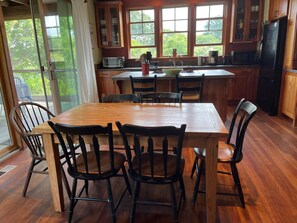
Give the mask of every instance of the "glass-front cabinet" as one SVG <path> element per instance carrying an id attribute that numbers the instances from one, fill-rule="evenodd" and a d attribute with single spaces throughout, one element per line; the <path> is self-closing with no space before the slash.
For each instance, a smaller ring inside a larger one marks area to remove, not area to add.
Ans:
<path id="1" fill-rule="evenodd" d="M 260 38 L 261 30 L 261 26 L 263 10 L 263 1 L 261 0 L 235 0 L 233 3 L 233 11 L 234 15 L 233 30 L 234 30 L 233 35 L 233 42 L 250 41 L 258 41 Z"/>
<path id="2" fill-rule="evenodd" d="M 98 38 L 98 42 L 99 46 L 103 48 L 122 47 L 123 45 L 123 40 L 122 35 L 123 37 L 122 26 L 122 2 L 120 1 L 114 1 L 110 2 L 97 2 L 96 5 L 96 18 Z"/>

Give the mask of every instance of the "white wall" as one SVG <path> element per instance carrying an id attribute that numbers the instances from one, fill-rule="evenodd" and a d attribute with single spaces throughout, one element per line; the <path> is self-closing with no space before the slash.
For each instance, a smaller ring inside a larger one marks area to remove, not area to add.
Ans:
<path id="1" fill-rule="evenodd" d="M 88 3 L 88 11 L 90 26 L 91 31 L 91 35 L 93 46 L 93 54 L 94 64 L 97 64 L 101 62 L 101 49 L 98 48 L 97 37 L 96 25 L 96 21 L 94 5 L 94 1 L 92 0 L 88 0 L 87 5 Z"/>

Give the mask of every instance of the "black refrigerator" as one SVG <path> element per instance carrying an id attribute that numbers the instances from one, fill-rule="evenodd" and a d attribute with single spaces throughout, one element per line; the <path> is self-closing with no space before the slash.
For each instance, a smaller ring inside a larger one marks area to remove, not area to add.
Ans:
<path id="1" fill-rule="evenodd" d="M 282 18 L 275 20 L 268 24 L 265 24 L 263 33 L 262 44 L 260 52 L 260 71 L 258 83 L 257 99 L 257 103 L 259 107 L 270 115 L 277 115 L 278 111 L 280 93 L 282 73 L 284 56 L 286 36 L 287 17 L 282 17 Z"/>

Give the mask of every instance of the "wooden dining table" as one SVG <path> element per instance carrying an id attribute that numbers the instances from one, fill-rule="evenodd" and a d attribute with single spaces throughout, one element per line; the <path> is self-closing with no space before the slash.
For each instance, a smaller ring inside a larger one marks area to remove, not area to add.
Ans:
<path id="1" fill-rule="evenodd" d="M 121 138 L 115 122 L 119 121 L 123 124 L 127 123 L 146 126 L 173 126 L 180 127 L 181 124 L 186 124 L 186 130 L 183 144 L 184 148 L 198 146 L 207 148 L 206 151 L 206 202 L 207 222 L 216 222 L 216 209 L 217 159 L 218 155 L 217 144 L 218 140 L 227 137 L 228 132 L 217 111 L 212 103 L 191 103 L 157 104 L 149 103 L 145 104 L 131 103 L 89 103 L 80 105 L 65 112 L 51 119 L 54 123 L 60 123 L 72 125 L 105 125 L 109 122 L 113 124 L 114 144 L 122 144 Z M 42 134 L 47 161 L 52 195 L 55 210 L 61 213 L 64 209 L 64 204 L 63 191 L 60 167 L 61 169 L 58 147 L 58 141 L 49 125 L 46 122 L 33 129 L 33 132 Z"/>

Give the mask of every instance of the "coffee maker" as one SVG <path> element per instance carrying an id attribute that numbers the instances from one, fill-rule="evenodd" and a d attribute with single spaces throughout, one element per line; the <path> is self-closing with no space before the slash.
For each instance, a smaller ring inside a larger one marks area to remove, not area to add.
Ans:
<path id="1" fill-rule="evenodd" d="M 214 64 L 218 64 L 218 51 L 209 51 L 209 59 L 208 63 L 211 64 L 216 65 Z"/>

